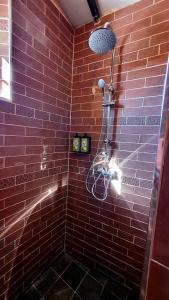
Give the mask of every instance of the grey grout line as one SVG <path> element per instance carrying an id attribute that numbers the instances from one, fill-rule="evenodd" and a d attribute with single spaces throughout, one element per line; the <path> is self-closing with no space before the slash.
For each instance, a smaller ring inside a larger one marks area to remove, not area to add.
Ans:
<path id="1" fill-rule="evenodd" d="M 55 282 L 59 280 L 60 279 L 74 292 L 71 298 L 69 299 L 71 300 L 74 295 L 84 279 L 88 273 L 89 271 L 86 272 L 84 276 L 75 290 L 62 278 L 63 273 L 69 268 L 73 261 L 73 257 L 72 260 L 72 262 L 65 268 L 61 274 L 58 274 L 57 271 L 51 266 L 50 268 L 54 271 L 56 275 L 58 275 L 58 278 Z M 52 287 L 54 284 L 50 287 L 52 288 Z M 82 268 L 81 269 L 85 272 Z M 81 296 L 80 298 L 82 299 Z"/>
<path id="2" fill-rule="evenodd" d="M 59 278 L 55 281 L 58 281 L 60 279 L 74 292 L 71 298 L 69 299 L 71 300 L 74 295 L 81 284 L 84 279 L 88 273 L 87 271 L 84 276 L 75 290 L 61 277 L 66 270 L 67 270 L 70 265 L 68 267 L 67 266 L 61 275 L 59 275 L 55 270 L 55 274 L 56 272 Z"/>
<path id="3" fill-rule="evenodd" d="M 90 273 L 91 268 L 89 267 L 87 267 L 82 263 L 76 259 L 71 256 L 69 257 L 71 258 L 70 262 L 61 273 L 62 274 L 58 274 L 56 270 L 51 265 L 45 273 L 49 270 L 51 270 L 57 275 L 56 279 L 53 284 L 51 284 L 50 288 L 47 290 L 49 291 L 52 289 L 56 282 L 60 279 L 73 291 L 73 293 L 70 299 L 70 300 L 73 299 L 74 295 L 76 295 L 77 294 L 80 299 L 83 300 L 83 299 L 77 292 L 79 288 L 85 279 L 88 274 L 93 280 L 94 280 L 101 286 L 102 286 L 101 292 L 99 298 L 100 300 L 102 295 L 109 278 L 106 274 L 103 273 L 104 276 L 105 274 L 105 281 L 103 285 L 93 276 Z M 84 271 L 85 274 L 84 275 L 80 282 L 75 290 L 62 278 L 64 277 L 62 277 L 66 270 L 70 267 L 72 263 L 75 263 L 80 269 Z M 47 300 L 46 296 L 41 294 L 41 293 L 36 285 L 36 282 L 34 283 L 30 286 L 34 288 L 39 295 L 40 296 L 42 297 L 41 300 Z M 117 295 L 114 296 L 117 296 L 119 300 L 120 299 Z M 100 271 L 101 273 L 103 272 L 101 271 Z M 83 267 L 84 265 L 84 269 Z M 129 296 L 125 296 L 127 297 Z M 127 299 L 129 298 L 125 298 Z"/>
<path id="4" fill-rule="evenodd" d="M 88 268 L 89 270 L 87 271 L 84 270 L 82 267 L 80 267 L 80 265 L 78 265 L 82 270 L 85 271 L 90 277 L 92 277 L 92 279 L 94 279 L 95 281 L 101 285 L 100 282 L 97 281 L 97 279 L 93 277 L 91 274 L 88 273 L 90 272 L 91 268 Z M 76 260 L 76 264 L 78 264 L 78 260 Z M 79 262 L 80 264 L 83 264 L 81 262 Z M 85 267 L 85 266 L 84 266 Z M 87 267 L 86 268 L 87 268 Z M 108 280 L 108 279 L 107 279 Z"/>
<path id="5" fill-rule="evenodd" d="M 50 267 L 60 278 L 63 274 L 68 268 L 72 263 L 73 261 L 73 257 L 72 260 L 65 268 L 61 274 L 58 274 L 56 270 L 52 267 L 52 264 Z"/>
<path id="6" fill-rule="evenodd" d="M 101 291 L 99 299 L 100 299 L 101 296 L 103 292 L 108 281 L 108 277 L 105 281 L 105 282 L 102 288 L 102 291 Z"/>
<path id="7" fill-rule="evenodd" d="M 72 298 L 74 295 L 78 295 L 78 296 L 80 300 L 84 300 L 83 297 L 82 299 L 76 291 L 71 298 L 68 300 L 74 299 Z"/>
<path id="8" fill-rule="evenodd" d="M 89 276 L 102 286 L 102 285 L 95 277 L 90 274 L 89 275 Z M 107 282 L 109 278 L 108 277 L 105 281 L 107 284 Z M 104 282 L 103 287 L 105 284 Z"/>
<path id="9" fill-rule="evenodd" d="M 82 279 L 76 289 L 74 291 L 69 285 L 62 277 L 63 273 L 67 270 L 74 260 L 74 264 L 75 262 L 77 266 L 78 262 L 78 260 L 77 259 L 73 259 L 72 257 L 72 262 L 65 268 L 63 272 L 59 275 L 55 269 L 53 268 L 51 267 L 53 266 L 50 267 L 58 276 L 59 277 L 56 281 L 60 279 L 59 278 L 62 279 L 74 292 L 71 298 L 69 299 L 71 300 L 74 295 L 77 294 L 78 294 L 78 295 L 80 298 L 80 299 L 84 300 L 82 299 L 77 292 L 78 289 L 84 280 L 87 275 L 88 275 L 93 279 L 99 284 L 102 286 L 100 283 L 100 282 L 97 281 L 96 278 L 95 278 L 91 275 L 89 274 L 90 270 L 90 267 L 88 271 L 85 271 L 82 267 L 81 268 L 79 264 L 78 267 L 82 269 L 85 273 L 84 277 Z M 106 279 L 104 284 L 102 288 L 102 290 L 100 294 L 101 295 L 106 284 L 108 280 L 109 279 Z M 53 286 L 52 284 L 51 288 Z M 80 261 L 79 263 L 81 264 Z"/>
<path id="10" fill-rule="evenodd" d="M 50 270 L 50 269 L 58 276 L 54 282 L 50 287 L 48 290 L 48 291 L 51 290 L 55 283 L 60 279 L 63 279 L 60 277 L 62 276 L 58 274 L 54 268 L 53 269 L 51 265 L 48 270 Z M 41 294 L 37 287 L 36 288 L 36 283 L 34 283 L 33 286 L 38 292 L 42 297 L 41 300 L 45 300 L 45 296 Z M 63 272 L 70 266 L 68 265 L 64 270 Z"/>
<path id="11" fill-rule="evenodd" d="M 71 300 L 74 294 L 75 294 L 82 283 L 87 275 L 89 271 L 87 271 L 82 279 L 77 287 L 74 291 L 74 293 L 70 299 Z M 81 296 L 80 298 L 82 299 Z M 78 296 L 79 296 L 79 295 L 78 294 Z"/>
<path id="12" fill-rule="evenodd" d="M 33 288 L 39 295 L 40 296 L 42 297 L 41 300 L 45 300 L 44 296 L 42 295 L 38 289 L 35 284 L 32 284 L 30 288 L 33 287 Z M 29 290 L 30 290 L 30 289 L 29 288 Z"/>
<path id="13" fill-rule="evenodd" d="M 63 280 L 63 279 L 52 267 L 51 269 L 56 272 L 54 273 L 58 275 L 58 276 L 57 280 L 52 284 L 48 291 L 51 290 L 55 283 L 60 279 L 63 281 L 64 281 L 65 284 L 70 288 L 71 288 L 71 290 L 75 291 Z M 44 295 L 44 300 L 46 299 L 47 300 Z M 65 268 L 65 270 L 66 270 L 66 269 Z"/>

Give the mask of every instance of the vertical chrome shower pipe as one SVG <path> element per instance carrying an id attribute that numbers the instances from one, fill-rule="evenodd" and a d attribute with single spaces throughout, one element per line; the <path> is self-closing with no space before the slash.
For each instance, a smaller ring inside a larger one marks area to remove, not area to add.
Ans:
<path id="1" fill-rule="evenodd" d="M 105 153 L 108 154 L 108 147 L 111 143 L 110 129 L 111 123 L 111 112 L 112 106 L 113 106 L 115 102 L 112 98 L 114 94 L 114 89 L 112 85 L 111 83 L 109 87 L 108 101 L 105 100 L 105 95 L 103 99 L 104 99 L 104 100 L 102 105 L 104 110 L 105 108 L 107 112 L 106 117 L 106 123 L 105 138 L 104 143 L 105 141 Z"/>
<path id="2" fill-rule="evenodd" d="M 111 142 L 111 138 L 109 138 L 109 129 L 111 125 L 110 122 L 111 112 L 111 108 L 114 103 L 113 99 L 112 99 L 114 94 L 113 79 L 114 68 L 115 52 L 115 48 L 113 48 L 112 52 L 110 72 L 110 79 L 109 90 L 109 94 L 107 106 L 107 111 L 106 128 L 106 142 L 107 140 L 106 147 L 106 151 L 107 153 L 108 146 Z M 106 25 L 109 23 L 104 24 Z"/>
<path id="3" fill-rule="evenodd" d="M 105 143 L 105 153 L 108 154 L 108 146 L 110 141 L 109 140 L 109 134 L 110 120 L 110 105 L 107 105 L 106 107 L 107 111 L 106 120 L 106 128 Z"/>

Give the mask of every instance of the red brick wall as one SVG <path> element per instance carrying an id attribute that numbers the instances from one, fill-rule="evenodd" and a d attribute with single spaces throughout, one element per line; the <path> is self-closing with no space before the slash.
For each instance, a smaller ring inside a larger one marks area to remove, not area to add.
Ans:
<path id="1" fill-rule="evenodd" d="M 68 143 L 70 120 L 71 83 L 73 43 L 73 30 L 64 18 L 51 2 L 46 0 L 30 1 L 14 0 L 12 4 L 13 30 L 12 45 L 12 74 L 13 78 L 11 103 L 0 100 L 0 223 L 0 299 L 6 294 L 11 299 L 29 285 L 31 281 L 39 274 L 40 270 L 60 253 L 64 249 L 65 229 L 65 216 L 67 189 L 68 161 Z M 48 159 L 42 164 L 42 157 Z M 43 155 L 44 148 L 46 152 L 44 157 Z"/>
<path id="2" fill-rule="evenodd" d="M 112 188 L 109 191 L 109 197 L 103 202 L 95 200 L 86 190 L 85 185 L 86 174 L 96 151 L 96 146 L 99 133 L 102 97 L 97 88 L 97 80 L 102 77 L 108 84 L 109 80 L 110 62 L 111 54 L 99 55 L 93 54 L 90 50 L 87 42 L 90 32 L 94 28 L 92 23 L 77 28 L 75 32 L 73 81 L 71 125 L 71 137 L 77 132 L 82 134 L 87 133 L 92 136 L 92 155 L 80 156 L 70 153 L 69 197 L 68 201 L 66 246 L 69 251 L 86 255 L 112 271 L 116 279 L 132 287 L 140 287 L 146 240 L 154 170 L 160 122 L 164 77 L 166 70 L 167 53 L 169 49 L 169 17 L 168 0 L 161 1 L 143 0 L 140 2 L 104 17 L 102 23 L 109 21 L 116 35 L 117 41 L 116 47 L 114 85 L 117 92 L 116 96 L 117 102 L 116 112 L 117 124 L 112 130 L 116 130 L 115 139 L 116 146 L 115 155 L 123 173 L 122 192 L 120 196 L 116 195 Z M 136 150 L 135 155 L 131 154 Z"/>

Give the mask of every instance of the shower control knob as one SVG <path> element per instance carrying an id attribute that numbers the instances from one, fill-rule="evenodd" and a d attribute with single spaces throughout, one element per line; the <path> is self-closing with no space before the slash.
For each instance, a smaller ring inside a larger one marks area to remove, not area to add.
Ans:
<path id="1" fill-rule="evenodd" d="M 115 89 L 111 86 L 110 85 L 109 90 L 113 95 L 115 90 Z"/>
<path id="2" fill-rule="evenodd" d="M 111 145 L 111 140 L 106 138 L 104 141 L 104 143 L 107 143 L 105 144 Z"/>
<path id="3" fill-rule="evenodd" d="M 109 87 L 109 92 L 113 93 L 111 94 L 114 95 L 115 91 L 115 90 L 112 84 L 110 84 Z"/>

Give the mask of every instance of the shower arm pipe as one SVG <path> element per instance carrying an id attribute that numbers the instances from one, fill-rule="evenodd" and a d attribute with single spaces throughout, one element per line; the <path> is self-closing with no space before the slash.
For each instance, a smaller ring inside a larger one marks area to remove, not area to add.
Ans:
<path id="1" fill-rule="evenodd" d="M 112 100 L 112 96 L 114 92 L 113 83 L 114 66 L 115 56 L 115 48 L 113 48 L 112 53 L 111 62 L 110 77 L 109 94 L 109 101 L 111 104 Z M 107 105 L 107 111 L 106 124 L 106 128 L 105 145 L 105 151 L 107 154 L 109 142 L 110 141 L 109 136 L 110 122 L 111 106 L 109 105 Z M 104 27 L 106 28 L 109 24 L 110 23 L 106 22 Z"/>
<path id="2" fill-rule="evenodd" d="M 115 55 L 115 46 L 112 50 L 111 62 L 110 75 L 110 83 L 109 88 L 111 89 L 113 85 L 113 79 L 114 69 Z M 109 22 L 107 22 L 104 24 L 104 28 L 106 28 L 110 27 Z"/>
<path id="3" fill-rule="evenodd" d="M 114 67 L 115 55 L 115 48 L 113 48 L 112 53 L 111 62 L 110 77 L 109 94 L 109 101 L 111 104 L 112 100 L 112 97 L 114 93 L 113 82 Z M 106 129 L 106 143 L 105 147 L 106 153 L 108 148 L 109 142 L 109 135 L 110 121 L 111 107 L 109 104 L 107 107 L 107 112 Z"/>

